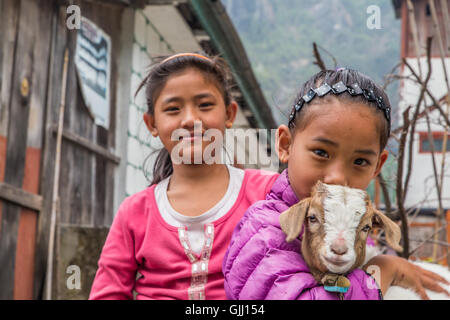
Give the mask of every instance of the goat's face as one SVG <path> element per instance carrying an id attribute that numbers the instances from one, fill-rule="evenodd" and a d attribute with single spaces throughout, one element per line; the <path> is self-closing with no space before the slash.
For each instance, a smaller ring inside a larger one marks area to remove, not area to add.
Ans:
<path id="1" fill-rule="evenodd" d="M 286 240 L 291 241 L 298 237 L 304 223 L 306 227 L 302 242 L 302 253 L 308 265 L 321 272 L 330 272 L 338 274 L 343 274 L 361 266 L 364 260 L 367 237 L 373 226 L 383 227 L 386 231 L 386 237 L 389 244 L 395 249 L 400 251 L 401 247 L 398 244 L 400 237 L 399 227 L 383 214 L 375 209 L 372 205 L 367 194 L 362 190 L 335 185 L 329 185 L 318 182 L 314 188 L 310 197 L 303 200 L 280 215 L 280 226 L 287 235 Z"/>

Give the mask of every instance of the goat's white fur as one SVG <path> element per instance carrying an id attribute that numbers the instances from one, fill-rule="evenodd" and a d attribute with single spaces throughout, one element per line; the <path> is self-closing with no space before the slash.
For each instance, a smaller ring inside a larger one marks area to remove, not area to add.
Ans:
<path id="1" fill-rule="evenodd" d="M 366 193 L 362 190 L 341 186 L 335 185 L 321 184 L 327 189 L 327 196 L 323 202 L 324 216 L 324 228 L 325 232 L 324 245 L 318 254 L 322 262 L 331 272 L 335 273 L 342 274 L 349 270 L 355 262 L 357 258 L 354 246 L 357 234 L 357 228 L 361 220 L 367 211 Z M 403 288 L 396 286 L 392 286 L 387 291 L 383 298 L 387 300 L 420 300 L 420 296 L 412 290 Z M 344 238 L 347 249 L 346 253 L 339 256 L 340 260 L 349 261 L 345 265 L 337 266 L 329 262 L 324 258 L 338 258 L 330 249 L 333 242 L 340 237 Z M 423 262 L 413 262 L 423 268 L 440 275 L 450 282 L 450 271 L 446 268 L 439 265 Z M 378 248 L 371 246 L 366 246 L 366 254 L 363 265 L 367 264 L 369 260 L 379 254 Z M 426 291 L 430 299 L 449 299 L 447 295 L 427 290 Z M 446 286 L 442 284 L 440 285 L 450 292 L 450 286 Z"/>
<path id="2" fill-rule="evenodd" d="M 421 300 L 420 296 L 415 292 L 413 290 L 404 288 L 397 286 L 391 286 L 387 291 L 384 296 L 384 300 Z M 431 271 L 441 276 L 450 282 L 450 271 L 446 267 L 436 264 L 425 262 L 411 262 L 417 265 L 424 269 Z M 443 293 L 440 293 L 429 290 L 425 290 L 428 296 L 432 300 L 450 300 L 448 296 Z M 441 286 L 449 292 L 450 292 L 450 286 L 440 283 Z"/>
<path id="3" fill-rule="evenodd" d="M 324 216 L 325 220 L 324 224 L 326 235 L 324 240 L 326 245 L 326 250 L 325 254 L 328 256 L 333 256 L 329 249 L 332 243 L 341 233 L 344 238 L 348 249 L 345 259 L 349 259 L 349 263 L 341 267 L 337 267 L 322 260 L 325 265 L 331 272 L 342 273 L 352 266 L 356 258 L 356 254 L 354 250 L 354 244 L 356 237 L 357 227 L 361 219 L 367 211 L 365 199 L 366 193 L 361 190 L 334 185 L 328 185 L 324 184 L 328 192 L 328 196 L 324 202 Z M 391 286 L 384 295 L 384 300 L 421 300 L 420 296 L 412 290 L 396 286 Z M 423 262 L 412 262 L 427 270 L 432 271 L 440 275 L 450 282 L 450 273 L 448 269 L 440 265 Z M 370 246 L 366 246 L 366 255 L 363 266 L 380 252 L 374 247 Z M 426 290 L 427 294 L 431 300 L 447 300 L 450 298 L 442 293 Z M 450 291 L 450 287 L 442 284 L 445 289 Z"/>
<path id="4" fill-rule="evenodd" d="M 361 219 L 366 212 L 365 192 L 358 189 L 346 188 L 336 185 L 325 185 L 328 192 L 323 204 L 324 214 L 324 227 L 326 235 L 324 241 L 325 245 L 320 253 L 320 257 L 324 265 L 333 273 L 342 273 L 349 269 L 356 262 L 356 253 L 354 249 L 354 244 L 356 235 L 356 231 Z M 338 240 L 339 238 L 343 238 L 348 251 L 343 255 L 338 256 L 332 252 L 331 247 L 333 242 Z M 343 260 L 348 262 L 346 264 L 338 266 L 328 262 L 324 257 Z"/>
<path id="5" fill-rule="evenodd" d="M 380 254 L 381 254 L 377 247 L 376 246 L 366 245 L 366 255 L 364 261 L 362 265 L 366 265 L 368 262 L 370 260 L 376 256 Z"/>

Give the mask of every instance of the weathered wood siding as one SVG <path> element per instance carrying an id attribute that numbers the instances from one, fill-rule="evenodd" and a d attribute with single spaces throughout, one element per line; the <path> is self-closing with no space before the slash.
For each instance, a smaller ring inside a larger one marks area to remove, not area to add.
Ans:
<path id="1" fill-rule="evenodd" d="M 0 0 L 0 183 L 0 265 L 0 299 L 21 299 L 42 298 L 46 269 L 55 164 L 56 135 L 61 95 L 65 95 L 64 129 L 61 152 L 59 195 L 58 225 L 78 226 L 103 230 L 111 225 L 114 215 L 114 170 L 121 159 L 114 154 L 116 129 L 116 105 L 118 85 L 118 67 L 122 42 L 121 25 L 123 13 L 131 8 L 98 1 L 70 1 L 80 7 L 82 15 L 95 23 L 111 37 L 110 126 L 106 129 L 95 124 L 83 101 L 74 63 L 77 29 L 69 30 L 66 25 L 68 2 L 49 0 Z M 67 47 L 69 51 L 69 57 L 66 92 L 61 93 L 64 53 Z M 54 255 L 57 259 L 61 248 L 58 244 Z M 58 261 L 56 259 L 54 277 L 56 281 Z M 104 234 L 99 232 L 99 241 L 104 241 Z M 58 233 L 55 243 L 59 244 L 61 240 Z M 55 297 L 57 287 L 54 282 Z"/>
<path id="2" fill-rule="evenodd" d="M 22 1 L 2 0 L 0 4 L 1 41 L 1 68 L 0 139 L 0 178 L 6 185 L 34 194 L 39 194 L 39 182 L 45 106 L 46 98 L 47 71 L 52 15 L 52 4 L 48 1 Z M 35 240 L 38 212 L 9 201 L 0 203 L 1 209 L 0 246 L 0 262 L 2 266 L 0 273 L 0 298 L 5 299 L 32 299 L 32 288 L 35 252 Z"/>

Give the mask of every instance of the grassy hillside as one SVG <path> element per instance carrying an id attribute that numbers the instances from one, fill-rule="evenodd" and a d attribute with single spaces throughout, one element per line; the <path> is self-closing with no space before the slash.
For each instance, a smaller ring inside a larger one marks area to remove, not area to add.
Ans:
<path id="1" fill-rule="evenodd" d="M 400 55 L 400 20 L 395 19 L 391 0 L 360 0 L 356 1 L 344 0 L 222 0 L 240 36 L 267 100 L 272 107 L 274 116 L 278 123 L 285 123 L 299 85 L 320 69 L 313 64 L 314 58 L 312 48 L 313 41 L 318 44 L 327 67 L 334 68 L 335 64 L 328 52 L 336 59 L 338 67 L 352 67 L 372 77 L 379 83 L 383 83 L 383 77 L 398 63 Z M 377 5 L 380 9 L 381 29 L 368 29 L 367 20 L 371 15 L 366 12 L 369 5 Z M 396 86 L 392 86 L 387 90 L 394 108 L 397 101 Z"/>

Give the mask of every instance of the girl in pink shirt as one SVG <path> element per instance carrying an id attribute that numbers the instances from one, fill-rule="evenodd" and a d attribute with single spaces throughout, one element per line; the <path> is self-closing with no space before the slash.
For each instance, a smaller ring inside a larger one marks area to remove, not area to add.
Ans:
<path id="1" fill-rule="evenodd" d="M 226 299 L 222 269 L 222 261 L 234 229 L 248 207 L 255 202 L 263 199 L 279 174 L 258 170 L 243 170 L 212 160 L 221 158 L 214 146 L 222 144 L 215 134 L 212 140 L 210 132 L 224 134 L 226 128 L 231 128 L 237 112 L 237 103 L 231 100 L 226 67 L 221 60 L 191 53 L 172 55 L 154 66 L 137 90 L 145 87 L 148 107 L 148 112 L 144 114 L 144 121 L 152 136 L 160 138 L 165 148 L 160 153 L 155 162 L 151 187 L 127 198 L 121 205 L 111 227 L 98 263 L 99 267 L 90 294 L 90 299 L 133 299 L 133 290 L 137 299 Z"/>

